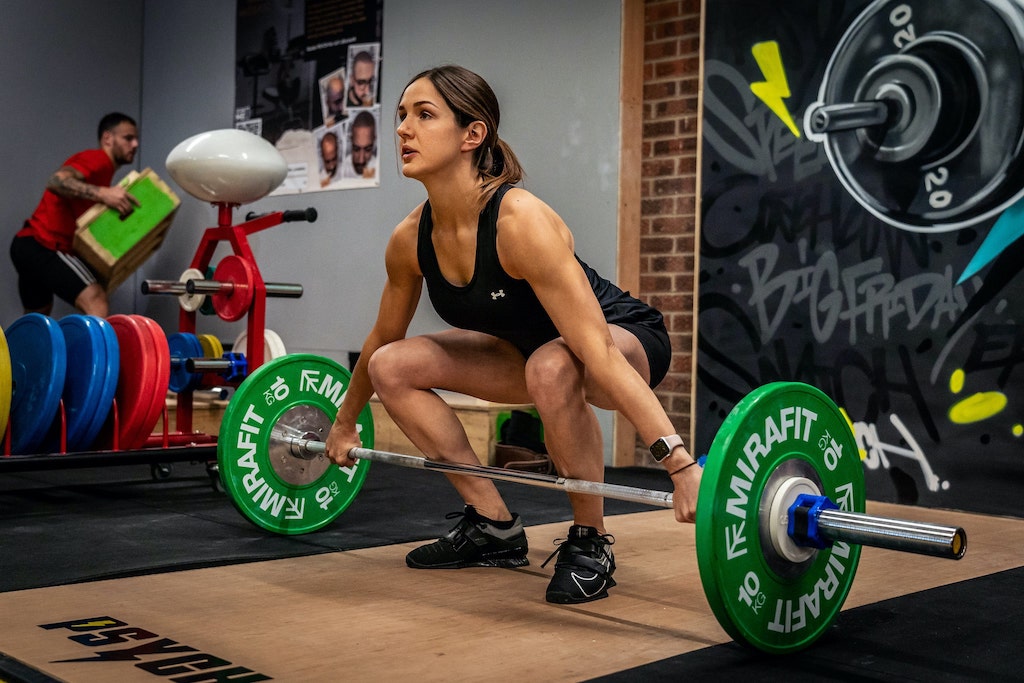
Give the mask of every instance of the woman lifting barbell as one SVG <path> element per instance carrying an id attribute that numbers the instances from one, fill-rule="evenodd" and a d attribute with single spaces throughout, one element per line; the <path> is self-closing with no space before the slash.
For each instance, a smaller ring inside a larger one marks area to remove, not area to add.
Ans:
<path id="1" fill-rule="evenodd" d="M 337 465 L 350 466 L 349 450 L 360 445 L 356 427 L 358 415 L 375 391 L 395 423 L 429 459 L 471 464 L 479 461 L 456 414 L 434 390 L 448 390 L 495 402 L 534 404 L 544 425 L 546 446 L 558 470 L 563 476 L 603 482 L 602 433 L 591 405 L 622 412 L 673 479 L 675 516 L 680 522 L 693 521 L 701 475 L 653 390 L 668 370 L 672 347 L 660 313 L 607 281 L 575 256 L 573 234 L 554 210 L 518 185 L 524 173 L 511 148 L 498 137 L 499 105 L 489 85 L 476 73 L 452 65 L 425 70 L 407 83 L 397 109 L 402 174 L 423 183 L 428 198 L 396 226 L 385 251 L 386 279 L 376 322 L 364 343 L 347 392 L 326 442 L 326 453 Z M 527 538 L 520 517 L 509 510 L 491 480 L 450 474 L 449 479 L 466 504 L 448 535 L 408 553 L 407 564 L 413 568 L 514 567 L 527 565 Z M 545 598 L 554 603 L 579 603 L 607 597 L 615 566 L 601 497 L 569 493 L 574 519 L 562 544 Z M 453 329 L 406 338 L 425 281 L 433 308 Z"/>

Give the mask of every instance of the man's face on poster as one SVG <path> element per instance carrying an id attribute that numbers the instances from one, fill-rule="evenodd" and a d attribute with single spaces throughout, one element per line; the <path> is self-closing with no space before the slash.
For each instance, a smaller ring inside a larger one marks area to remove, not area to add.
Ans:
<path id="1" fill-rule="evenodd" d="M 338 77 L 334 77 L 328 81 L 326 91 L 326 99 L 329 112 L 337 114 L 342 112 L 344 103 L 344 88 L 342 80 Z"/>
<path id="2" fill-rule="evenodd" d="M 362 175 L 366 166 L 373 157 L 375 150 L 375 137 L 373 128 L 366 126 L 356 126 L 352 128 L 351 145 L 351 152 L 353 169 L 357 174 Z"/>
<path id="3" fill-rule="evenodd" d="M 368 106 L 372 105 L 371 87 L 373 83 L 374 73 L 374 66 L 371 62 L 363 61 L 356 61 L 353 65 L 350 80 L 350 97 L 353 102 L 358 101 L 364 106 Z"/>
<path id="4" fill-rule="evenodd" d="M 327 176 L 332 177 L 336 174 L 338 165 L 338 148 L 336 136 L 329 134 L 324 136 L 321 142 L 321 153 L 324 169 Z"/>

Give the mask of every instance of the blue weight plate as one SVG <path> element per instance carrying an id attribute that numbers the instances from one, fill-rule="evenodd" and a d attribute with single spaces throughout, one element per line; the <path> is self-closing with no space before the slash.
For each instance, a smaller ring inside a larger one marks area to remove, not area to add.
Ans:
<path id="1" fill-rule="evenodd" d="M 105 370 L 105 351 L 101 333 L 93 317 L 75 314 L 60 319 L 59 327 L 64 337 L 66 349 L 66 371 L 62 394 L 64 409 L 64 421 L 58 409 L 48 433 L 39 445 L 40 452 L 59 452 L 62 423 L 66 426 L 66 450 L 72 451 L 80 448 L 83 431 L 91 422 Z"/>
<path id="2" fill-rule="evenodd" d="M 55 319 L 36 313 L 30 313 L 19 318 L 5 331 L 11 358 L 13 391 L 10 418 L 12 454 L 34 454 L 45 437 L 58 411 L 66 373 L 66 347 L 64 336 Z"/>
<path id="3" fill-rule="evenodd" d="M 167 340 L 171 358 L 169 389 L 176 393 L 193 391 L 199 386 L 203 374 L 188 372 L 185 365 L 185 360 L 191 358 L 204 358 L 204 353 L 201 344 L 196 335 L 189 333 L 179 333 L 168 335 Z"/>
<path id="4" fill-rule="evenodd" d="M 93 444 L 110 413 L 117 388 L 120 368 L 120 352 L 117 335 L 113 327 L 106 319 L 96 318 L 101 333 L 105 359 L 104 363 L 105 371 L 102 377 L 101 387 L 97 400 L 97 404 L 90 423 L 84 431 L 81 441 L 81 447 L 86 450 Z"/>

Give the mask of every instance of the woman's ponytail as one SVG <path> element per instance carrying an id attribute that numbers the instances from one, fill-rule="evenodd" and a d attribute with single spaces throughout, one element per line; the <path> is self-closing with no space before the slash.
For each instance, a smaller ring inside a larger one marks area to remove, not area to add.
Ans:
<path id="1" fill-rule="evenodd" d="M 524 178 L 525 174 L 520 162 L 511 148 L 505 141 L 495 136 L 496 144 L 483 150 L 478 157 L 477 167 L 482 181 L 485 197 L 489 199 L 492 194 L 503 184 L 517 184 Z"/>

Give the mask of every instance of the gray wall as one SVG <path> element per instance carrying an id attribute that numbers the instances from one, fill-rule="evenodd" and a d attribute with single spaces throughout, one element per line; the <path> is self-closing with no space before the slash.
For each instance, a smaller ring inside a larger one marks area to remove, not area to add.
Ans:
<path id="1" fill-rule="evenodd" d="M 96 127 L 102 115 L 118 109 L 139 120 L 142 85 L 141 72 L 143 5 L 135 0 L 96 0 L 88 2 L 69 0 L 0 0 L 0 117 L 6 133 L 0 137 L 0 230 L 3 237 L 0 259 L 0 324 L 5 328 L 22 313 L 16 290 L 16 276 L 7 254 L 11 238 L 37 205 L 47 180 L 68 156 L 82 149 L 97 146 Z M 131 292 L 121 291 L 113 299 L 114 308 L 123 311 L 133 305 Z M 74 311 L 63 304 L 54 307 L 55 318 Z"/>
<path id="2" fill-rule="evenodd" d="M 408 78 L 427 66 L 454 61 L 480 72 L 493 86 L 503 106 L 500 134 L 513 146 L 527 170 L 527 187 L 558 209 L 577 232 L 580 255 L 605 273 L 615 273 L 618 148 L 618 78 L 620 15 L 619 0 L 580 0 L 554 3 L 544 0 L 509 2 L 385 0 L 382 72 L 382 122 L 394 121 L 394 107 Z M 399 175 L 392 135 L 381 135 L 381 187 L 272 197 L 236 210 L 236 221 L 249 212 L 314 206 L 321 216 L 315 224 L 286 223 L 250 237 L 264 280 L 302 283 L 306 292 L 300 300 L 269 300 L 266 323 L 281 336 L 289 352 L 314 352 L 347 362 L 347 351 L 358 349 L 374 318 L 383 280 L 383 250 L 392 228 L 425 196 L 422 186 Z M 145 128 L 141 160 L 166 178 L 162 162 L 176 143 L 197 132 L 231 125 L 234 99 L 234 3 L 192 2 L 150 2 L 146 5 L 142 109 Z M 176 278 L 188 265 L 203 229 L 217 222 L 214 208 L 181 192 L 184 205 L 161 252 L 143 268 L 146 277 Z M 177 307 L 173 299 L 142 301 L 138 309 L 171 329 L 177 326 Z M 244 326 L 244 321 L 229 325 L 205 316 L 198 324 L 230 342 Z M 422 305 L 412 331 L 437 328 L 439 324 L 428 307 Z"/>
<path id="3" fill-rule="evenodd" d="M 160 1 L 0 0 L 0 80 L 16 90 L 0 100 L 10 139 L 0 142 L 6 198 L 2 207 L 4 223 L 13 232 L 35 206 L 46 178 L 69 153 L 93 144 L 95 122 L 107 109 L 122 108 L 140 117 L 142 140 L 137 167 L 151 167 L 178 191 L 183 204 L 161 250 L 114 294 L 111 311 L 140 313 L 158 320 L 168 333 L 178 330 L 177 300 L 139 294 L 142 279 L 176 279 L 189 264 L 204 229 L 216 224 L 216 208 L 186 194 L 171 181 L 163 162 L 176 143 L 199 132 L 232 126 L 235 88 L 235 2 L 194 0 Z M 527 171 L 526 187 L 556 208 L 575 232 L 580 256 L 609 277 L 615 274 L 619 143 L 620 0 L 431 0 L 385 0 L 381 90 L 382 122 L 393 122 L 395 105 L 408 78 L 426 67 L 453 61 L 477 71 L 491 83 L 502 105 L 501 136 L 511 144 Z M 348 352 L 359 348 L 374 319 L 383 279 L 383 250 L 391 230 L 425 195 L 421 185 L 399 175 L 392 135 L 381 135 L 381 187 L 266 198 L 235 210 L 236 223 L 248 212 L 315 207 L 321 216 L 316 223 L 286 223 L 249 237 L 264 280 L 302 283 L 306 292 L 300 300 L 269 299 L 266 325 L 281 335 L 288 352 L 313 352 L 346 363 Z M 0 321 L 5 327 L 20 314 L 13 269 L 6 257 L 0 259 L 0 278 L 9 293 L 0 304 Z M 245 327 L 245 320 L 228 324 L 213 316 L 199 316 L 197 329 L 231 343 Z M 425 301 L 413 323 L 412 334 L 442 327 Z M 609 435 L 610 416 L 601 415 Z M 222 246 L 213 262 L 229 252 Z M 71 310 L 58 306 L 57 317 Z"/>

